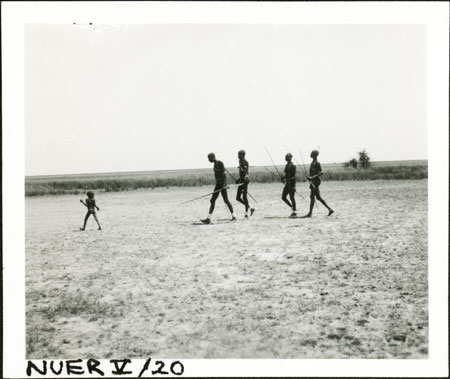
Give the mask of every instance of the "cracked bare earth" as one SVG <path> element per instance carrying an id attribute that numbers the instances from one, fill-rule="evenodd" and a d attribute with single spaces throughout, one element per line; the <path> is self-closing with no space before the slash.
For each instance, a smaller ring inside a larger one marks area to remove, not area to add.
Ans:
<path id="1" fill-rule="evenodd" d="M 238 222 L 232 223 L 222 222 L 228 216 L 221 198 L 217 202 L 212 225 L 194 225 L 208 213 L 208 197 L 179 207 L 181 202 L 212 191 L 210 187 L 163 188 L 113 193 L 96 193 L 96 201 L 102 211 L 97 214 L 104 230 L 97 232 L 94 220 L 90 218 L 86 232 L 79 231 L 86 211 L 76 195 L 26 198 L 26 316 L 27 358 L 104 358 L 116 357 L 145 358 L 149 356 L 187 358 L 428 358 L 427 203 L 427 180 L 322 182 L 322 196 L 337 212 L 329 218 L 323 205 L 317 205 L 312 219 L 289 219 L 289 210 L 281 201 L 282 184 L 251 184 L 249 189 L 258 202 L 254 216 L 245 221 L 243 206 L 233 200 Z M 307 213 L 309 198 L 306 183 L 298 183 L 297 191 L 305 198 L 297 197 L 299 213 Z"/>

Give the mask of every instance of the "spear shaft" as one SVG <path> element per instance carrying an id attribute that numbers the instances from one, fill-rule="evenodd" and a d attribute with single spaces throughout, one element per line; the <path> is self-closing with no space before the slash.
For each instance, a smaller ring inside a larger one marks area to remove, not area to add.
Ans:
<path id="1" fill-rule="evenodd" d="M 272 171 L 267 168 L 268 167 L 263 166 L 263 168 L 267 170 L 272 176 L 276 176 Z"/>
<path id="2" fill-rule="evenodd" d="M 229 189 L 230 188 L 228 184 L 226 187 L 220 189 L 207 194 L 187 201 L 177 205 L 178 206 L 183 205 L 190 202 L 206 197 L 212 195 L 225 189 Z M 244 184 L 244 183 L 237 185 L 240 186 Z"/>
<path id="3" fill-rule="evenodd" d="M 183 205 L 190 202 L 206 197 L 214 194 L 223 190 L 223 189 L 227 189 L 230 187 L 228 186 L 220 189 L 199 197 L 189 200 L 177 205 L 178 206 Z"/>
<path id="4" fill-rule="evenodd" d="M 303 166 L 305 173 L 305 175 L 308 177 L 309 176 L 304 163 L 300 148 L 299 147 L 299 152 L 302 160 Z M 308 180 L 313 187 L 316 188 L 316 186 L 311 182 L 312 181 L 308 179 Z"/>
<path id="5" fill-rule="evenodd" d="M 225 171 L 230 175 L 232 179 L 236 182 L 236 180 L 234 176 L 225 168 Z M 247 194 L 257 203 L 258 203 L 254 197 L 247 191 Z M 246 183 L 242 183 L 237 186 L 240 186 L 244 184 Z"/>
<path id="6" fill-rule="evenodd" d="M 300 148 L 299 147 L 299 152 L 302 160 L 303 166 L 303 168 L 305 172 L 306 176 L 308 176 L 308 175 L 304 161 L 302 155 Z"/>
<path id="7" fill-rule="evenodd" d="M 266 146 L 265 145 L 265 149 L 266 151 L 269 156 L 270 160 L 271 160 L 274 167 L 279 176 L 281 181 L 283 181 L 282 177 L 275 164 Z"/>

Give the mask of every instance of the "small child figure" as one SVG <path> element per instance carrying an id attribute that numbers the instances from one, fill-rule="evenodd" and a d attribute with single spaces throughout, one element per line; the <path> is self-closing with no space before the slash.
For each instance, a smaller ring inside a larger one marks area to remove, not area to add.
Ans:
<path id="1" fill-rule="evenodd" d="M 84 220 L 84 224 L 83 228 L 80 228 L 80 230 L 84 231 L 86 226 L 87 221 L 91 213 L 94 217 L 98 225 L 98 230 L 102 230 L 98 220 L 96 216 L 96 209 L 101 210 L 96 205 L 94 198 L 94 194 L 92 191 L 88 191 L 87 194 L 88 198 L 86 199 L 86 203 L 81 200 L 79 201 L 88 208 L 88 211 L 86 215 Z"/>

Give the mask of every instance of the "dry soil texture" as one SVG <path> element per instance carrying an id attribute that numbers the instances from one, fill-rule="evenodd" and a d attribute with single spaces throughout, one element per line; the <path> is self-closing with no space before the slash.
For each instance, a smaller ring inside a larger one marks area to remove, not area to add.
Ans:
<path id="1" fill-rule="evenodd" d="M 178 206 L 181 202 L 211 191 L 211 187 L 175 188 L 97 194 L 96 199 L 101 209 L 98 215 L 104 229 L 97 232 L 94 220 L 90 218 L 86 232 L 78 231 L 86 212 L 76 196 L 26 198 L 26 286 L 27 358 L 108 358 L 112 357 L 249 358 L 424 358 L 428 356 L 427 219 L 427 181 L 322 182 L 322 195 L 337 212 L 329 218 L 323 205 L 318 205 L 312 219 L 288 219 L 289 210 L 281 201 L 282 184 L 250 185 L 251 194 L 258 200 L 254 216 L 246 221 L 243 217 L 243 206 L 233 201 L 239 221 L 232 223 L 220 221 L 228 217 L 223 202 L 219 197 L 212 225 L 193 225 L 208 212 L 209 198 Z M 298 183 L 298 208 L 304 213 L 308 207 L 308 189 L 306 183 Z"/>

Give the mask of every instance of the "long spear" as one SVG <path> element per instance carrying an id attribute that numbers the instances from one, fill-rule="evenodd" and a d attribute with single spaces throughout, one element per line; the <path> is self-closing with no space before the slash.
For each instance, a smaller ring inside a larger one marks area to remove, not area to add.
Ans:
<path id="1" fill-rule="evenodd" d="M 302 155 L 300 148 L 299 147 L 299 151 L 303 165 L 303 169 L 304 169 L 306 177 L 307 176 L 309 176 L 307 172 L 306 168 Z"/>
<path id="2" fill-rule="evenodd" d="M 230 175 L 232 179 L 236 182 L 236 180 L 234 176 L 225 168 L 225 171 Z M 256 199 L 247 191 L 247 194 L 257 203 L 258 203 Z M 244 184 L 246 183 L 242 183 L 237 186 L 240 186 Z"/>
<path id="3" fill-rule="evenodd" d="M 228 189 L 230 188 L 229 185 L 225 187 L 215 191 L 199 197 L 189 200 L 177 205 L 178 206 L 183 205 L 190 202 L 206 197 L 221 191 L 224 189 Z M 237 185 L 240 186 L 244 184 L 244 183 Z"/>
<path id="4" fill-rule="evenodd" d="M 230 187 L 228 186 L 224 188 L 222 188 L 220 189 L 202 196 L 189 200 L 177 205 L 178 206 L 183 205 L 190 202 L 206 197 L 221 191 L 224 189 L 228 189 Z"/>
<path id="5" fill-rule="evenodd" d="M 283 181 L 282 177 L 277 168 L 266 146 L 265 148 L 271 160 L 273 165 L 277 172 L 279 176 L 281 181 Z M 299 193 L 295 190 L 294 190 L 300 197 L 304 199 L 304 197 Z M 289 150 L 288 151 L 289 153 Z"/>
<path id="6" fill-rule="evenodd" d="M 275 169 L 278 174 L 279 177 L 281 181 L 283 181 L 282 177 L 275 164 L 266 146 L 265 145 L 265 149 L 270 158 Z"/>
<path id="7" fill-rule="evenodd" d="M 263 168 L 267 170 L 272 176 L 276 176 L 273 172 L 268 169 L 267 167 L 263 166 Z"/>
<path id="8" fill-rule="evenodd" d="M 299 150 L 303 165 L 302 166 L 302 167 L 306 175 L 307 177 L 308 175 L 303 159 L 301 155 L 300 148 Z M 297 159 L 296 159 L 294 155 L 292 155 L 296 163 L 300 166 L 300 164 Z M 290 152 L 287 146 L 285 144 L 284 146 L 288 152 Z"/>

